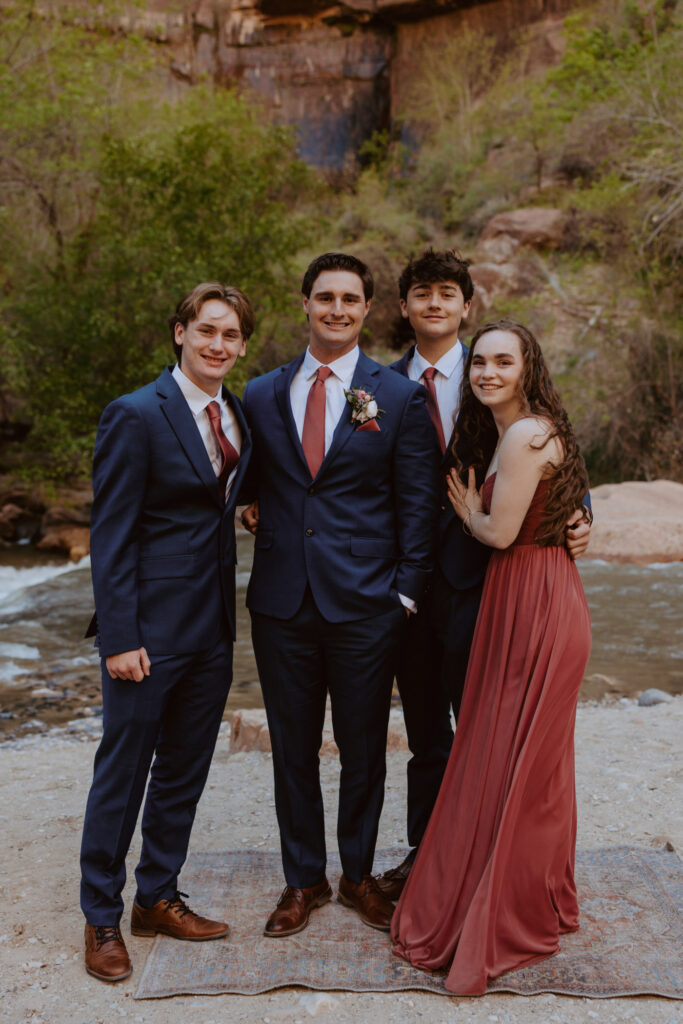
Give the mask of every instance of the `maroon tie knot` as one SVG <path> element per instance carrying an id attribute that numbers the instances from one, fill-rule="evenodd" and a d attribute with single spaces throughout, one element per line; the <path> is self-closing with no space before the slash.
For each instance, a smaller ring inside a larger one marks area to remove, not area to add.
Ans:
<path id="1" fill-rule="evenodd" d="M 221 413 L 220 404 L 216 401 L 212 401 L 207 405 L 207 411 L 212 425 L 217 422 L 219 425 L 221 421 Z"/>
<path id="2" fill-rule="evenodd" d="M 324 382 L 332 373 L 332 371 L 329 366 L 321 365 L 317 371 L 317 380 Z"/>
<path id="3" fill-rule="evenodd" d="M 424 370 L 423 377 L 428 381 L 433 381 L 435 376 L 437 372 L 436 367 L 431 366 Z"/>

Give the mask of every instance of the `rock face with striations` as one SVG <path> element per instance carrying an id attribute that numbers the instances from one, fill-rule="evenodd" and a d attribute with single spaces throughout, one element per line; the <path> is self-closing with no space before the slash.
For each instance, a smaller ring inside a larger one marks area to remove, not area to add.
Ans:
<path id="1" fill-rule="evenodd" d="M 149 0 L 143 10 L 128 18 L 125 26 L 140 30 L 170 50 L 172 80 L 190 84 L 207 77 L 222 84 L 234 84 L 257 95 L 271 117 L 297 127 L 302 157 L 314 166 L 340 171 L 354 159 L 360 145 L 377 129 L 387 129 L 400 110 L 425 45 L 438 60 L 438 47 L 467 29 L 492 34 L 504 48 L 520 27 L 535 22 L 539 56 L 551 60 L 556 50 L 560 15 L 571 5 L 572 0 L 389 0 L 346 0 L 337 4 L 320 0 L 187 0 L 179 5 L 175 0 Z"/>

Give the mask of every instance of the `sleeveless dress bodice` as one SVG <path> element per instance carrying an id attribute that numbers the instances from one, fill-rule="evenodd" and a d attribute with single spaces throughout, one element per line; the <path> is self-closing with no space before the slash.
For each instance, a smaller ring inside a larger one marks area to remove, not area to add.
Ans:
<path id="1" fill-rule="evenodd" d="M 546 499 L 550 484 L 550 480 L 543 480 L 539 483 L 519 532 L 511 546 L 535 545 L 537 532 L 545 513 Z M 497 473 L 493 472 L 485 481 L 482 488 L 482 499 L 485 513 L 489 515 L 494 486 Z"/>

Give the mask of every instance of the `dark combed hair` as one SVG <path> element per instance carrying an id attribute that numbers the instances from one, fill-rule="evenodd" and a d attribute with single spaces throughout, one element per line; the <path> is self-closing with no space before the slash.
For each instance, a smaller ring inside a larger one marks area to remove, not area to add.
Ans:
<path id="1" fill-rule="evenodd" d="M 310 263 L 304 275 L 301 287 L 301 292 L 306 298 L 310 298 L 314 282 L 321 273 L 328 271 L 344 271 L 354 273 L 361 278 L 366 302 L 372 298 L 374 293 L 374 282 L 372 274 L 368 266 L 359 259 L 351 255 L 339 252 L 329 252 L 318 257 Z"/>
<path id="2" fill-rule="evenodd" d="M 565 456 L 558 465 L 552 464 L 555 472 L 550 481 L 544 516 L 537 532 L 536 543 L 540 546 L 560 546 L 564 544 L 567 520 L 577 508 L 581 508 L 589 486 L 588 473 L 571 425 L 558 393 L 552 382 L 538 342 L 529 329 L 512 320 L 501 320 L 482 326 L 473 336 L 463 375 L 460 410 L 452 452 L 457 470 L 465 483 L 469 465 L 474 465 L 478 482 L 482 480 L 493 453 L 497 434 L 491 411 L 475 398 L 469 380 L 469 373 L 478 340 L 487 333 L 498 330 L 514 333 L 519 339 L 524 365 L 519 390 L 526 414 L 548 420 L 552 423 L 552 430 L 539 447 L 544 447 L 556 436 L 560 441 Z M 589 510 L 585 509 L 586 519 L 593 520 Z"/>
<path id="3" fill-rule="evenodd" d="M 474 292 L 474 285 L 469 270 L 470 263 L 455 248 L 437 252 L 432 248 L 427 248 L 419 258 L 412 259 L 401 273 L 398 284 L 400 298 L 405 301 L 411 287 L 417 284 L 426 283 L 430 284 L 451 281 L 455 282 L 460 288 L 466 302 L 471 300 Z"/>
<path id="4" fill-rule="evenodd" d="M 210 300 L 217 299 L 223 301 L 233 309 L 237 315 L 243 337 L 247 340 L 253 332 L 255 323 L 254 313 L 249 300 L 243 292 L 236 287 L 215 282 L 202 282 L 178 302 L 175 312 L 168 320 L 174 351 L 179 364 L 181 360 L 182 346 L 175 342 L 175 326 L 180 323 L 184 328 L 193 320 L 197 319 L 204 303 Z"/>

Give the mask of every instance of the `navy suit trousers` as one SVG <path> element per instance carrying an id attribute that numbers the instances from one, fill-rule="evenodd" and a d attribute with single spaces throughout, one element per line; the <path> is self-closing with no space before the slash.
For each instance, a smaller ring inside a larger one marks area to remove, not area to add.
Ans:
<path id="1" fill-rule="evenodd" d="M 302 606 L 292 618 L 284 620 L 252 612 L 252 633 L 273 750 L 276 810 L 280 829 L 284 872 L 287 884 L 299 888 L 313 886 L 325 878 L 326 860 L 324 815 L 319 770 L 319 759 L 327 692 L 330 696 L 335 740 L 339 748 L 341 765 L 337 834 L 343 872 L 350 881 L 358 883 L 371 872 L 384 792 L 386 746 L 392 684 L 400 630 L 406 613 L 401 606 L 374 617 L 332 624 L 322 617 L 307 586 Z"/>
<path id="2" fill-rule="evenodd" d="M 408 742 L 412 756 L 408 764 L 407 834 L 413 858 L 424 833 L 436 800 L 450 752 L 453 736 L 450 714 L 451 708 L 456 721 L 460 709 L 469 655 L 483 587 L 483 579 L 471 588 L 454 590 L 437 567 L 428 589 L 420 601 L 418 613 L 405 622 L 396 677 L 402 704 Z"/>
<path id="3" fill-rule="evenodd" d="M 151 674 L 140 683 L 111 678 L 102 662 L 103 734 L 95 759 L 93 780 L 86 808 L 81 853 L 81 906 L 89 925 L 117 925 L 123 909 L 122 892 L 126 877 L 125 859 L 134 831 L 149 774 L 149 781 L 142 822 L 142 853 L 136 870 L 137 902 L 146 907 L 175 895 L 178 875 L 185 860 L 196 807 L 204 787 L 232 677 L 232 641 L 223 636 L 211 650 L 192 654 L 151 657 Z"/>

